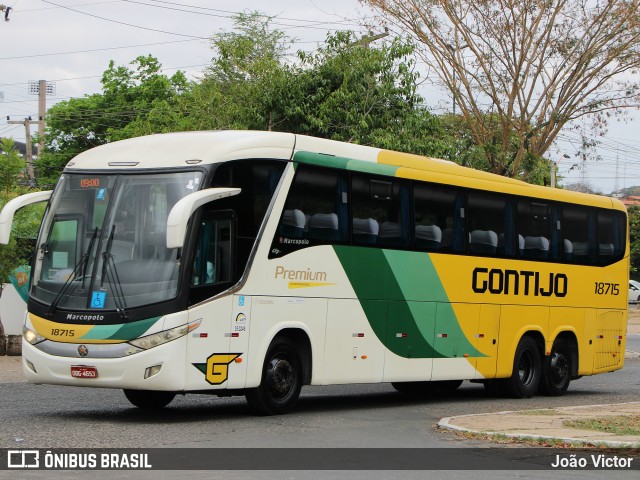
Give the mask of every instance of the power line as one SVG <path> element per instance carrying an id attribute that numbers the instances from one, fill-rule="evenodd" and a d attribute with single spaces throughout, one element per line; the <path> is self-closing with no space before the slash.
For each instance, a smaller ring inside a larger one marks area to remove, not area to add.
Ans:
<path id="1" fill-rule="evenodd" d="M 0 60 L 9 60 L 40 57 L 64 55 L 82 53 L 86 53 L 112 50 L 133 48 L 159 45 L 180 43 L 197 41 L 202 39 L 199 37 L 187 40 L 180 40 L 150 43 L 146 44 L 141 44 L 113 47 L 109 47 L 94 49 L 72 51 L 40 54 L 24 55 L 9 57 L 0 57 Z"/>
<path id="2" fill-rule="evenodd" d="M 57 4 L 48 0 L 40 0 L 43 2 L 49 4 L 68 10 L 91 17 L 110 22 L 143 30 L 185 37 L 196 39 L 207 40 L 209 37 L 204 37 L 186 34 L 179 33 L 145 27 L 124 22 L 81 11 L 76 9 Z"/>

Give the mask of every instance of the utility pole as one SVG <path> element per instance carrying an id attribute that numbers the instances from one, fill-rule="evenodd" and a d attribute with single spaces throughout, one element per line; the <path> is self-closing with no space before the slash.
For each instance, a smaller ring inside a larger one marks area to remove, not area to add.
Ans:
<path id="1" fill-rule="evenodd" d="M 7 124 L 20 124 L 24 125 L 25 129 L 26 141 L 25 140 L 26 145 L 25 158 L 27 162 L 27 172 L 29 179 L 29 183 L 35 182 L 35 176 L 33 164 L 33 160 L 32 141 L 31 136 L 30 125 L 40 123 L 37 121 L 35 121 L 28 117 L 21 121 L 9 120 L 9 117 L 7 117 Z"/>
<path id="2" fill-rule="evenodd" d="M 46 95 L 55 95 L 55 83 L 44 80 L 36 81 L 29 81 L 28 88 L 29 94 L 38 95 L 38 118 L 39 116 L 38 125 L 39 132 L 38 155 L 38 159 L 40 159 L 44 151 L 45 120 L 46 110 Z"/>
<path id="3" fill-rule="evenodd" d="M 38 113 L 39 118 L 38 123 L 39 141 L 38 148 L 38 160 L 40 160 L 44 150 L 45 121 L 46 109 L 46 100 L 47 86 L 45 80 L 39 80 L 39 99 L 38 106 L 39 104 Z"/>
<path id="4" fill-rule="evenodd" d="M 389 35 L 387 27 L 384 33 L 378 34 L 370 34 L 372 35 L 362 37 L 361 39 L 351 43 L 347 46 L 356 46 L 361 45 L 368 49 L 370 44 L 376 41 L 386 37 Z"/>

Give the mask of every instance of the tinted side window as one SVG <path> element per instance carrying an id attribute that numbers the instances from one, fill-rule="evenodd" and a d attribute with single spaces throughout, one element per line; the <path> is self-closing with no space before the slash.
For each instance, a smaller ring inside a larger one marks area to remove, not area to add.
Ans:
<path id="1" fill-rule="evenodd" d="M 626 223 L 624 214 L 622 212 L 606 211 L 599 211 L 597 215 L 598 256 L 598 264 L 605 265 L 619 260 L 624 256 L 626 233 Z"/>
<path id="2" fill-rule="evenodd" d="M 473 255 L 502 255 L 513 256 L 515 252 L 513 237 L 513 223 L 511 209 L 507 201 L 506 197 L 479 192 L 469 192 L 467 202 L 469 237 L 469 253 Z"/>
<path id="3" fill-rule="evenodd" d="M 448 252 L 460 252 L 464 250 L 464 220 L 461 214 L 463 202 L 463 197 L 462 193 L 452 188 L 446 188 L 427 185 L 416 184 L 413 189 L 414 199 L 414 217 L 415 221 L 414 232 L 414 245 L 417 250 Z"/>
<path id="4" fill-rule="evenodd" d="M 382 247 L 392 247 L 401 248 L 409 245 L 409 211 L 408 207 L 409 201 L 408 193 L 401 185 L 399 181 L 389 178 L 373 178 L 361 175 L 353 175 L 351 184 L 352 198 L 352 221 L 353 241 L 354 245 L 374 245 Z"/>
<path id="5" fill-rule="evenodd" d="M 561 227 L 564 256 L 564 260 L 569 263 L 592 264 L 596 263 L 596 255 L 595 234 L 593 222 L 593 216 L 589 209 L 576 206 L 565 205 L 562 209 L 562 214 Z"/>
<path id="6" fill-rule="evenodd" d="M 289 192 L 274 241 L 274 248 L 280 250 L 280 254 L 285 254 L 299 248 L 315 245 L 347 242 L 349 237 L 348 205 L 347 200 L 347 183 L 344 172 L 304 165 L 299 165 Z"/>
<path id="7" fill-rule="evenodd" d="M 554 212 L 551 206 L 547 203 L 538 200 L 520 199 L 518 202 L 518 224 L 517 247 L 519 256 L 526 259 L 556 259 L 559 257 L 557 247 L 557 232 L 554 228 Z"/>

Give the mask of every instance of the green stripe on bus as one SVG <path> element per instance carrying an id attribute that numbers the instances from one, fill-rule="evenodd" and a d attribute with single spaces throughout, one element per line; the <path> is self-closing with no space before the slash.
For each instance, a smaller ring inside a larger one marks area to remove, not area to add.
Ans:
<path id="1" fill-rule="evenodd" d="M 155 324 L 161 317 L 154 317 L 147 319 L 125 324 L 107 325 L 95 325 L 88 333 L 81 337 L 81 339 L 102 340 L 130 340 L 139 337 Z"/>
<path id="2" fill-rule="evenodd" d="M 297 162 L 332 168 L 389 176 L 394 176 L 399 167 L 381 164 L 373 162 L 351 159 L 329 155 L 300 151 L 294 154 L 293 160 Z"/>
<path id="3" fill-rule="evenodd" d="M 473 347 L 464 334 L 428 254 L 417 252 L 410 252 L 361 247 L 333 246 L 375 334 L 390 351 L 405 358 L 453 358 L 463 351 L 473 358 L 486 356 Z M 436 327 L 448 333 L 447 341 L 437 341 Z"/>

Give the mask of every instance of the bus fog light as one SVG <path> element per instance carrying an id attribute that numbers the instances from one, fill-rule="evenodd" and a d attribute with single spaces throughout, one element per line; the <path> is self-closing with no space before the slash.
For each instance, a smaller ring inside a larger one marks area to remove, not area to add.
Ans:
<path id="1" fill-rule="evenodd" d="M 35 367 L 32 362 L 31 362 L 27 359 L 25 359 L 25 363 L 28 369 L 32 371 L 33 373 L 37 374 L 36 368 Z"/>
<path id="2" fill-rule="evenodd" d="M 151 377 L 159 373 L 162 367 L 162 365 L 156 365 L 146 368 L 144 378 L 146 379 Z"/>

